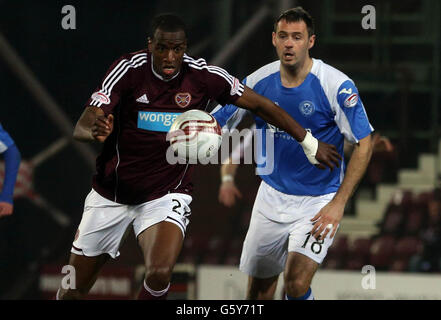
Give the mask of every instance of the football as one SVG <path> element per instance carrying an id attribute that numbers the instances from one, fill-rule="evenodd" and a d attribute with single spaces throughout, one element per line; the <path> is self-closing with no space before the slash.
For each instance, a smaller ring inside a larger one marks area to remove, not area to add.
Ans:
<path id="1" fill-rule="evenodd" d="M 209 159 L 216 155 L 222 141 L 222 135 L 220 126 L 214 117 L 210 114 L 204 111 L 198 110 L 189 110 L 179 115 L 175 120 L 171 126 L 167 137 L 174 152 L 177 157 L 191 163 L 208 163 Z"/>

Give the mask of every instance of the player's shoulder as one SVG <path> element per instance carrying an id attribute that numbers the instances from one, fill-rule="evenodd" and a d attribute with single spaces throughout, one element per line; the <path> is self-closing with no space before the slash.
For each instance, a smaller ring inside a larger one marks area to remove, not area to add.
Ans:
<path id="1" fill-rule="evenodd" d="M 267 78 L 271 75 L 280 71 L 280 60 L 279 60 L 272 62 L 265 65 L 255 71 L 246 77 L 246 81 L 245 83 L 248 87 L 252 88 L 258 83 L 263 80 Z"/>
<path id="2" fill-rule="evenodd" d="M 197 58 L 184 54 L 183 59 L 183 67 L 185 71 L 186 76 L 192 77 L 193 81 L 199 82 L 203 84 L 211 83 L 217 79 L 222 79 L 230 84 L 235 87 L 240 81 L 233 76 L 226 70 L 218 66 L 214 65 L 208 64 L 205 59 L 201 58 Z M 211 76 L 215 76 L 214 78 Z"/>
<path id="3" fill-rule="evenodd" d="M 185 53 L 183 57 L 183 62 L 191 67 L 198 67 L 196 66 L 203 67 L 203 66 L 207 67 L 208 65 L 205 59 L 204 58 L 196 57 L 191 56 Z"/>
<path id="4" fill-rule="evenodd" d="M 117 58 L 113 63 L 111 68 L 126 68 L 130 70 L 135 70 L 144 65 L 145 65 L 148 60 L 149 55 L 146 49 L 142 49 L 144 50 L 139 50 L 134 52 L 126 53 Z"/>
<path id="5" fill-rule="evenodd" d="M 221 67 L 215 65 L 209 64 L 207 62 L 204 58 L 189 56 L 188 54 L 184 54 L 183 59 L 183 63 L 187 68 L 187 72 L 190 72 L 198 74 L 206 74 L 207 72 L 217 74 L 219 75 L 230 76 L 226 70 Z"/>
<path id="6" fill-rule="evenodd" d="M 318 78 L 322 87 L 330 93 L 333 93 L 339 89 L 342 84 L 348 81 L 353 83 L 352 79 L 347 76 L 346 74 L 334 67 L 326 63 L 319 59 L 313 59 L 313 66 L 311 70 L 311 73 Z"/>
<path id="7" fill-rule="evenodd" d="M 133 58 L 138 59 L 147 59 L 148 53 L 147 49 L 144 49 L 136 51 L 127 53 L 126 53 L 120 56 L 118 60 L 132 60 Z"/>

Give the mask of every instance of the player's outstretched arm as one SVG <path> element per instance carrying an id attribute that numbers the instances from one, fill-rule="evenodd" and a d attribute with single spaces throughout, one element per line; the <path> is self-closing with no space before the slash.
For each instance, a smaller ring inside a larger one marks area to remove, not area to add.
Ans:
<path id="1" fill-rule="evenodd" d="M 104 112 L 101 108 L 90 106 L 86 107 L 76 125 L 74 131 L 73 136 L 75 140 L 86 142 L 96 141 L 100 142 L 104 142 L 106 138 L 110 135 L 113 130 L 113 115 L 105 116 Z"/>
<path id="2" fill-rule="evenodd" d="M 219 202 L 227 207 L 231 207 L 235 205 L 236 201 L 236 198 L 242 198 L 242 195 L 239 190 L 236 186 L 234 180 L 235 175 L 238 165 L 239 164 L 233 164 L 230 157 L 227 162 L 221 165 L 221 183 L 218 198 Z"/>
<path id="3" fill-rule="evenodd" d="M 326 205 L 310 220 L 314 222 L 314 226 L 310 233 L 316 238 L 323 233 L 322 240 L 330 233 L 331 239 L 335 234 L 338 226 L 343 216 L 345 206 L 364 174 L 371 158 L 373 149 L 373 145 L 371 135 L 368 135 L 356 144 L 348 164 L 345 176 L 341 185 L 333 199 Z M 332 228 L 325 228 L 329 225 L 332 225 Z"/>
<path id="4" fill-rule="evenodd" d="M 309 161 L 321 169 L 328 167 L 332 170 L 336 165 L 338 168 L 341 157 L 334 146 L 320 141 L 313 137 L 311 133 L 307 131 L 284 110 L 268 99 L 258 94 L 245 85 L 245 89 L 241 97 L 238 98 L 235 103 L 239 107 L 247 109 L 254 113 L 261 118 L 271 124 L 285 131 L 300 143 Z"/>

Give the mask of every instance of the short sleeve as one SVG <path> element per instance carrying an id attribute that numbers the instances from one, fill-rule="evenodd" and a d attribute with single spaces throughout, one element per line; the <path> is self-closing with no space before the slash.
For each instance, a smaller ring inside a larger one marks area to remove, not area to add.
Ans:
<path id="1" fill-rule="evenodd" d="M 242 121 L 243 118 L 249 111 L 238 107 L 233 104 L 227 104 L 223 106 L 219 104 L 212 112 L 212 114 L 216 119 L 220 125 L 222 127 L 226 126 L 229 130 L 236 128 L 238 124 Z M 246 85 L 246 78 L 241 82 Z"/>
<path id="2" fill-rule="evenodd" d="M 340 85 L 337 92 L 337 101 L 338 105 L 337 112 L 335 119 L 340 131 L 348 141 L 355 143 L 367 136 L 373 131 L 373 128 L 369 122 L 367 114 L 363 104 L 359 96 L 358 90 L 353 82 L 349 80 L 347 80 Z"/>
<path id="3" fill-rule="evenodd" d="M 102 81 L 100 86 L 97 87 L 95 91 L 87 101 L 86 106 L 94 106 L 102 108 L 106 115 L 111 114 L 113 110 L 120 100 L 125 91 L 130 87 L 128 72 L 131 68 L 135 68 L 147 62 L 147 53 L 140 53 L 127 57 L 121 57 L 112 64 L 106 73 Z"/>

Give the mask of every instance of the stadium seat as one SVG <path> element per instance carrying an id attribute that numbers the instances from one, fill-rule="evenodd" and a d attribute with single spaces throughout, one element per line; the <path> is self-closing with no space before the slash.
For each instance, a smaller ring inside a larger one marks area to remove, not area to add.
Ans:
<path id="1" fill-rule="evenodd" d="M 370 249 L 369 263 L 380 270 L 386 270 L 390 267 L 390 263 L 394 253 L 396 239 L 391 235 L 382 235 L 375 239 L 374 239 Z"/>
<path id="2" fill-rule="evenodd" d="M 327 257 L 332 258 L 341 259 L 345 259 L 348 252 L 348 239 L 346 235 L 339 235 L 335 240 L 333 244 L 329 249 L 328 252 Z"/>
<path id="3" fill-rule="evenodd" d="M 402 231 L 401 227 L 403 222 L 403 213 L 399 210 L 394 209 L 394 210 L 389 211 L 384 219 L 384 221 L 382 227 L 382 233 L 385 234 L 397 235 Z"/>
<path id="4" fill-rule="evenodd" d="M 351 257 L 359 257 L 362 259 L 366 259 L 369 257 L 370 249 L 372 242 L 372 240 L 368 238 L 357 238 L 351 244 L 349 253 Z"/>
<path id="5" fill-rule="evenodd" d="M 417 209 L 413 209 L 415 210 L 410 211 L 407 216 L 406 218 L 404 230 L 405 230 L 405 235 L 415 235 L 419 233 L 420 232 L 423 225 L 424 213 Z"/>
<path id="6" fill-rule="evenodd" d="M 422 242 L 419 238 L 410 236 L 407 236 L 402 238 L 398 240 L 395 246 L 394 255 L 397 258 L 404 259 L 408 259 L 413 255 L 420 252 L 422 249 Z"/>
<path id="7" fill-rule="evenodd" d="M 348 253 L 346 261 L 343 268 L 350 270 L 359 270 L 365 265 L 369 264 L 369 258 L 371 242 L 371 239 L 367 238 L 357 238 L 351 242 L 348 249 Z"/>

